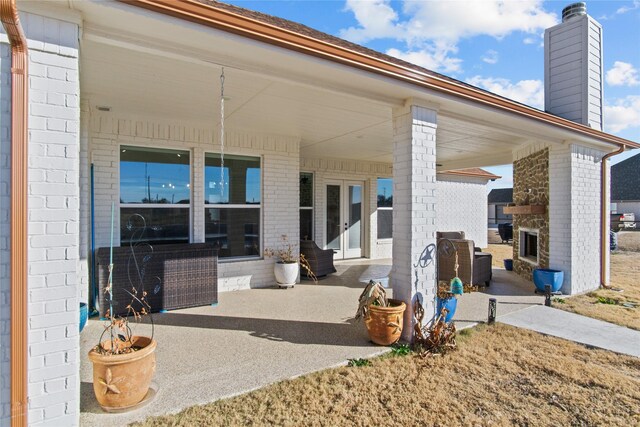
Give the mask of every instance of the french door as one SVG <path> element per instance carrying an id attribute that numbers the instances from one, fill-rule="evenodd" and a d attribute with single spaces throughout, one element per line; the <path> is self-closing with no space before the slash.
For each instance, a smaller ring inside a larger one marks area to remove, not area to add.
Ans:
<path id="1" fill-rule="evenodd" d="M 335 250 L 334 259 L 357 258 L 362 257 L 363 223 L 363 195 L 364 185 L 362 181 L 333 180 L 326 183 L 326 248 Z"/>

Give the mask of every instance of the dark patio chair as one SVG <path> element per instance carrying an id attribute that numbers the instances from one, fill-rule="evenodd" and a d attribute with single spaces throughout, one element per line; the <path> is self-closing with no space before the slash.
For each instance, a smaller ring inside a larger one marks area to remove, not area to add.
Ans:
<path id="1" fill-rule="evenodd" d="M 300 251 L 308 261 L 312 271 L 317 277 L 325 276 L 328 274 L 334 273 L 337 271 L 334 266 L 333 259 L 334 252 L 330 249 L 322 250 L 324 249 L 319 248 L 315 242 L 311 240 L 302 240 L 300 243 Z M 301 276 L 308 277 L 307 271 L 303 268 L 301 268 Z"/>

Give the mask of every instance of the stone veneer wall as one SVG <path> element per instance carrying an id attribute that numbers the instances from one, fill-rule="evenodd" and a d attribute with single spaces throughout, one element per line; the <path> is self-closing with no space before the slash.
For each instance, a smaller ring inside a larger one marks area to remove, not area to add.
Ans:
<path id="1" fill-rule="evenodd" d="M 549 215 L 548 210 L 544 214 L 522 215 L 513 215 L 513 267 L 515 272 L 522 277 L 532 281 L 532 270 L 538 267 L 547 268 L 549 264 Z M 513 169 L 514 186 L 513 191 L 513 200 L 516 205 L 543 205 L 548 206 L 549 196 L 549 149 L 545 148 L 514 162 Z M 538 256 L 539 264 L 535 265 L 519 258 L 519 246 L 520 228 L 539 229 L 538 239 L 539 251 Z"/>

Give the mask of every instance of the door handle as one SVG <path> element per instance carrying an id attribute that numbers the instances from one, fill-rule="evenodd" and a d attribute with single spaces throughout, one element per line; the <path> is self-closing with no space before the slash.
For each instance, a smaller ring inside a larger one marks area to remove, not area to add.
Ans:
<path id="1" fill-rule="evenodd" d="M 344 230 L 348 230 L 348 223 L 345 223 L 344 226 L 345 227 Z"/>

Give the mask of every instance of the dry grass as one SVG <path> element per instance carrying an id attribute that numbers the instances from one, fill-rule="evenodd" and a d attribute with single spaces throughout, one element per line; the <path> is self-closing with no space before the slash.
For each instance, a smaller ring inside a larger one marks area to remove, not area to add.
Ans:
<path id="1" fill-rule="evenodd" d="M 504 268 L 504 259 L 509 259 L 513 258 L 513 249 L 511 244 L 500 244 L 502 243 L 494 244 L 490 243 L 487 248 L 483 248 L 482 251 L 490 253 L 493 255 L 492 260 L 492 267 Z"/>
<path id="2" fill-rule="evenodd" d="M 623 251 L 633 251 L 640 252 L 640 231 L 624 231 L 618 233 L 618 248 Z"/>
<path id="3" fill-rule="evenodd" d="M 565 303 L 554 302 L 554 307 L 568 311 L 635 329 L 640 331 L 640 231 L 619 232 L 619 248 L 625 250 L 612 253 L 611 262 L 611 285 L 616 288 L 622 289 L 623 293 L 603 289 L 570 298 L 561 298 Z M 482 251 L 493 253 L 493 266 L 503 268 L 503 259 L 512 257 L 512 246 L 499 243 L 500 239 L 497 230 L 489 229 L 488 234 L 489 246 Z M 624 303 L 637 304 L 636 308 L 623 306 Z"/>
<path id="4" fill-rule="evenodd" d="M 574 297 L 566 298 L 564 304 L 554 304 L 555 307 L 590 317 L 614 323 L 634 329 L 640 330 L 640 252 L 614 252 L 611 257 L 611 285 L 624 291 L 618 292 L 603 289 Z M 625 303 L 638 304 L 635 308 L 622 306 Z M 606 301 L 613 304 L 602 303 Z"/>
<path id="5" fill-rule="evenodd" d="M 150 418 L 138 426 L 260 426 L 264 425 L 307 426 L 431 425 L 435 426 L 568 425 L 638 425 L 640 421 L 640 359 L 589 349 L 573 343 L 502 325 L 491 327 L 480 327 L 473 330 L 460 340 L 459 350 L 440 358 L 422 359 L 413 356 L 375 359 L 370 367 L 338 368 L 275 384 L 266 388 L 233 398 L 190 408 L 176 415 Z"/>

